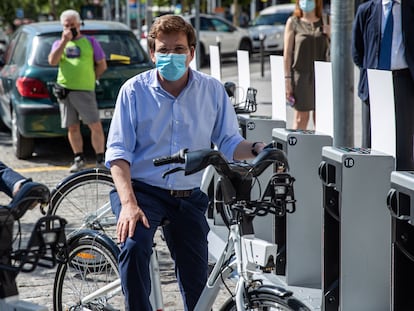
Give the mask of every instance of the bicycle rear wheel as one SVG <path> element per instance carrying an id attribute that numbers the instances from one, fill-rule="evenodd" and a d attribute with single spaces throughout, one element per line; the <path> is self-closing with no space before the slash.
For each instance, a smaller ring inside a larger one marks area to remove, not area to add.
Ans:
<path id="1" fill-rule="evenodd" d="M 52 191 L 48 213 L 52 215 L 58 215 L 66 219 L 67 223 L 66 228 L 66 234 L 84 228 L 102 231 L 112 238 L 115 238 L 116 220 L 111 210 L 109 200 L 109 193 L 115 187 L 109 170 L 95 168 L 81 171 L 71 175 L 59 183 Z"/>
<path id="2" fill-rule="evenodd" d="M 107 237 L 97 232 L 87 230 L 78 233 L 70 239 L 68 261 L 57 266 L 54 285 L 53 296 L 53 301 L 54 311 L 77 310 L 92 310 L 97 311 L 102 310 L 125 310 L 124 300 L 119 279 L 119 274 L 117 260 L 119 250 L 115 244 Z"/>
<path id="3" fill-rule="evenodd" d="M 293 297 L 282 297 L 266 292 L 254 291 L 254 294 L 249 294 L 249 298 L 250 306 L 245 309 L 245 311 L 310 311 L 310 309 L 297 299 Z M 236 303 L 231 297 L 223 306 L 219 311 L 237 311 Z"/>

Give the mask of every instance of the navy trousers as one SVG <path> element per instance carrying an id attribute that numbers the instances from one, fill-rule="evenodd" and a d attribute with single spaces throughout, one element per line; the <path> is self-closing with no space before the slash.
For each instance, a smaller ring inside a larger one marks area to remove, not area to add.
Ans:
<path id="1" fill-rule="evenodd" d="M 205 217 L 208 201 L 207 195 L 197 188 L 188 198 L 176 198 L 171 196 L 168 191 L 139 182 L 133 181 L 134 189 L 139 205 L 146 215 L 150 224 L 150 228 L 145 228 L 140 222 L 137 226 L 133 238 L 128 238 L 121 246 L 121 252 L 119 258 L 119 266 L 123 291 L 127 310 L 132 311 L 152 311 L 149 299 L 151 289 L 149 269 L 150 256 L 152 252 L 153 238 L 158 226 L 167 218 L 169 223 L 163 227 L 165 239 L 175 264 L 175 272 L 183 299 L 185 310 L 193 310 L 208 278 L 208 248 L 207 235 L 209 231 L 209 227 Z M 115 215 L 119 217 L 121 206 L 117 193 L 114 189 L 110 194 L 112 209 Z"/>

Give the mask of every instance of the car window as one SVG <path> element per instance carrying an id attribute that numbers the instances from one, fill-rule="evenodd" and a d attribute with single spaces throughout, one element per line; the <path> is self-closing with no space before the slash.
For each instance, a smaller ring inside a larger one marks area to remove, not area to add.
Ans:
<path id="1" fill-rule="evenodd" d="M 131 62 L 136 63 L 140 63 L 145 61 L 146 57 L 145 53 L 142 48 L 135 36 L 131 33 L 127 32 L 109 32 L 105 33 L 96 34 L 92 35 L 98 40 L 105 53 L 107 61 L 111 61 L 111 54 L 114 61 L 114 55 L 121 56 L 129 57 Z"/>
<path id="2" fill-rule="evenodd" d="M 292 12 L 280 12 L 278 13 L 272 14 L 260 15 L 252 22 L 253 26 L 266 25 L 285 25 L 287 21 L 287 20 L 292 14 Z"/>
<path id="3" fill-rule="evenodd" d="M 37 38 L 38 40 L 37 49 L 36 47 L 34 62 L 35 65 L 45 67 L 49 67 L 48 58 L 52 46 L 55 41 L 61 38 L 61 34 L 52 34 L 54 35 L 41 36 Z"/>
<path id="4" fill-rule="evenodd" d="M 126 56 L 130 58 L 130 62 L 135 63 L 141 63 L 145 61 L 145 53 L 132 33 L 120 32 L 116 32 L 88 33 L 88 31 L 82 31 L 86 35 L 91 35 L 99 42 L 105 53 L 107 61 L 110 61 L 111 54 Z M 38 38 L 39 40 L 36 51 L 35 60 L 35 64 L 39 66 L 49 66 L 48 57 L 53 43 L 60 38 L 61 34 L 55 33 L 57 34 L 50 34 L 46 36 L 42 36 Z"/>
<path id="5" fill-rule="evenodd" d="M 27 33 L 22 32 L 18 38 L 15 47 L 14 51 L 13 51 L 10 59 L 9 64 L 23 65 L 25 62 L 28 51 L 28 44 L 26 44 L 28 35 Z"/>
<path id="6" fill-rule="evenodd" d="M 16 46 L 16 42 L 18 41 L 18 34 L 15 34 L 10 41 L 10 42 L 8 45 L 4 55 L 4 60 L 5 64 L 9 64 L 12 54 L 13 51 L 15 46 Z"/>
<path id="7" fill-rule="evenodd" d="M 235 29 L 230 25 L 221 20 L 217 19 L 211 19 L 211 23 L 213 24 L 216 31 L 225 32 L 231 32 Z"/>
<path id="8" fill-rule="evenodd" d="M 211 22 L 210 19 L 205 18 L 201 17 L 200 20 L 200 30 L 203 31 L 213 31 L 215 30 L 214 26 Z M 193 25 L 193 27 L 195 27 L 194 23 L 194 19 L 191 19 L 191 21 Z"/>

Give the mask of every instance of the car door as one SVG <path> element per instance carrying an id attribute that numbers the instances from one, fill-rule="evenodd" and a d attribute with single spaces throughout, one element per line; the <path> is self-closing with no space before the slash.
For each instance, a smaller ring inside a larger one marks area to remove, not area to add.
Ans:
<path id="1" fill-rule="evenodd" d="M 20 32 L 15 34 L 12 38 L 8 47 L 5 54 L 5 64 L 0 72 L 0 114 L 1 120 L 7 127 L 11 128 L 11 115 L 10 106 L 12 93 L 15 86 L 16 78 L 20 70 L 20 66 L 23 64 L 26 57 L 27 49 L 25 42 L 27 40 L 28 34 L 24 32 Z"/>
<path id="2" fill-rule="evenodd" d="M 236 53 L 237 49 L 238 49 L 240 40 L 238 36 L 237 29 L 231 24 L 221 19 L 212 17 L 209 22 L 213 25 L 217 38 L 219 38 L 222 53 L 228 54 L 231 53 Z"/>

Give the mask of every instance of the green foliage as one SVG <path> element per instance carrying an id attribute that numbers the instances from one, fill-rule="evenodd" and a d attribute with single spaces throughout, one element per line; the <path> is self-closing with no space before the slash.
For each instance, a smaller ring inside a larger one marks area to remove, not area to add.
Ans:
<path id="1" fill-rule="evenodd" d="M 0 0 L 0 18 L 2 17 L 3 25 L 12 24 L 16 17 L 16 11 L 18 8 L 22 8 L 24 12 L 24 17 L 38 22 L 40 16 L 53 16 L 54 19 L 58 19 L 62 11 L 71 8 L 80 11 L 81 6 L 92 1 L 84 0 Z M 171 0 L 153 0 L 153 4 L 161 6 L 171 5 Z M 189 7 L 195 3 L 189 0 L 181 0 L 184 11 L 189 10 Z M 237 0 L 238 7 L 248 7 L 251 0 Z M 234 4 L 235 0 L 222 0 L 222 6 L 229 7 Z M 205 11 L 207 0 L 200 0 L 200 7 L 202 12 Z M 138 0 L 145 4 L 146 0 Z M 120 1 L 120 6 L 124 5 L 123 1 Z"/>
<path id="2" fill-rule="evenodd" d="M 86 0 L 67 0 L 63 1 L 47 0 L 2 0 L 0 3 L 0 14 L 3 18 L 3 24 L 13 24 L 13 22 L 16 18 L 16 10 L 19 8 L 23 9 L 25 18 L 35 21 L 39 21 L 39 16 L 43 16 L 52 15 L 56 19 L 59 17 L 60 13 L 66 9 L 72 8 L 79 11 L 81 6 L 81 5 L 85 4 Z"/>

